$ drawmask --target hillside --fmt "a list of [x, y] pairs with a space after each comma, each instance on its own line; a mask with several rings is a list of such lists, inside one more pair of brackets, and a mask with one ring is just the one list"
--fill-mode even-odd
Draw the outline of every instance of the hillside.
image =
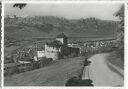
[[19, 40], [35, 38], [52, 38], [59, 34], [59, 33], [64, 32], [69, 37], [95, 37], [93, 38], [100, 37], [98, 38], [114, 37], [115, 35], [115, 33], [117, 29], [117, 22], [112, 21], [108, 21], [100, 20], [95, 18], [79, 19], [69, 20], [64, 18], [60, 18], [51, 16], [44, 16], [42, 17], [29, 17], [23, 18], [19, 17], [15, 18], [5, 18], [5, 42], [8, 41], [17, 40], [15, 41]]

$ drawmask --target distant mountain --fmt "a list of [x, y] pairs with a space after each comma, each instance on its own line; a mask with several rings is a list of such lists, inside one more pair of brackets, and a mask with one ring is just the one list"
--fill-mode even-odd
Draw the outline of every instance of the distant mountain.
[[80, 19], [69, 20], [64, 18], [60, 18], [51, 16], [40, 16], [36, 17], [25, 17], [27, 18], [17, 17], [13, 18], [7, 17], [5, 19], [5, 41], [16, 40], [29, 39], [39, 37], [43, 38], [43, 37], [47, 38], [51, 38], [54, 37], [60, 33], [63, 32], [69, 37], [98, 37], [102, 38], [109, 37], [115, 37], [117, 28], [118, 28], [117, 25], [118, 22], [114, 21], [110, 21], [102, 20], [94, 18]]

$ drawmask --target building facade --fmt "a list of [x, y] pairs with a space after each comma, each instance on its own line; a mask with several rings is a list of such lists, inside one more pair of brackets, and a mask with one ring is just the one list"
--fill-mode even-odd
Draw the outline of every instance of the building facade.
[[59, 53], [61, 52], [60, 48], [50, 46], [47, 44], [45, 44], [45, 57], [48, 58], [53, 58], [51, 59], [55, 60], [59, 59]]
[[55, 60], [59, 59], [61, 51], [61, 47], [64, 45], [67, 45], [67, 38], [65, 34], [63, 33], [59, 34], [56, 38], [55, 41], [51, 42], [45, 44], [45, 57], [48, 58], [53, 58], [51, 59]]

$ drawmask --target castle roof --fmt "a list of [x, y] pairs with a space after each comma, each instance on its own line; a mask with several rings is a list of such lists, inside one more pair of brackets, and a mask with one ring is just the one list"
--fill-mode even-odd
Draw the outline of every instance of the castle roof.
[[56, 36], [58, 37], [55, 38], [67, 38], [67, 36], [63, 33], [62, 33]]

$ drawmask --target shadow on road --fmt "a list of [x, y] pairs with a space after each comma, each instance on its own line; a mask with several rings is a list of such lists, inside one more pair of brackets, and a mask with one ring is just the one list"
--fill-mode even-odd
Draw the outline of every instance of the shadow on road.
[[70, 78], [66, 83], [65, 86], [93, 86], [92, 82], [93, 84], [93, 81], [89, 79], [85, 79], [83, 80], [79, 78], [75, 77]]

